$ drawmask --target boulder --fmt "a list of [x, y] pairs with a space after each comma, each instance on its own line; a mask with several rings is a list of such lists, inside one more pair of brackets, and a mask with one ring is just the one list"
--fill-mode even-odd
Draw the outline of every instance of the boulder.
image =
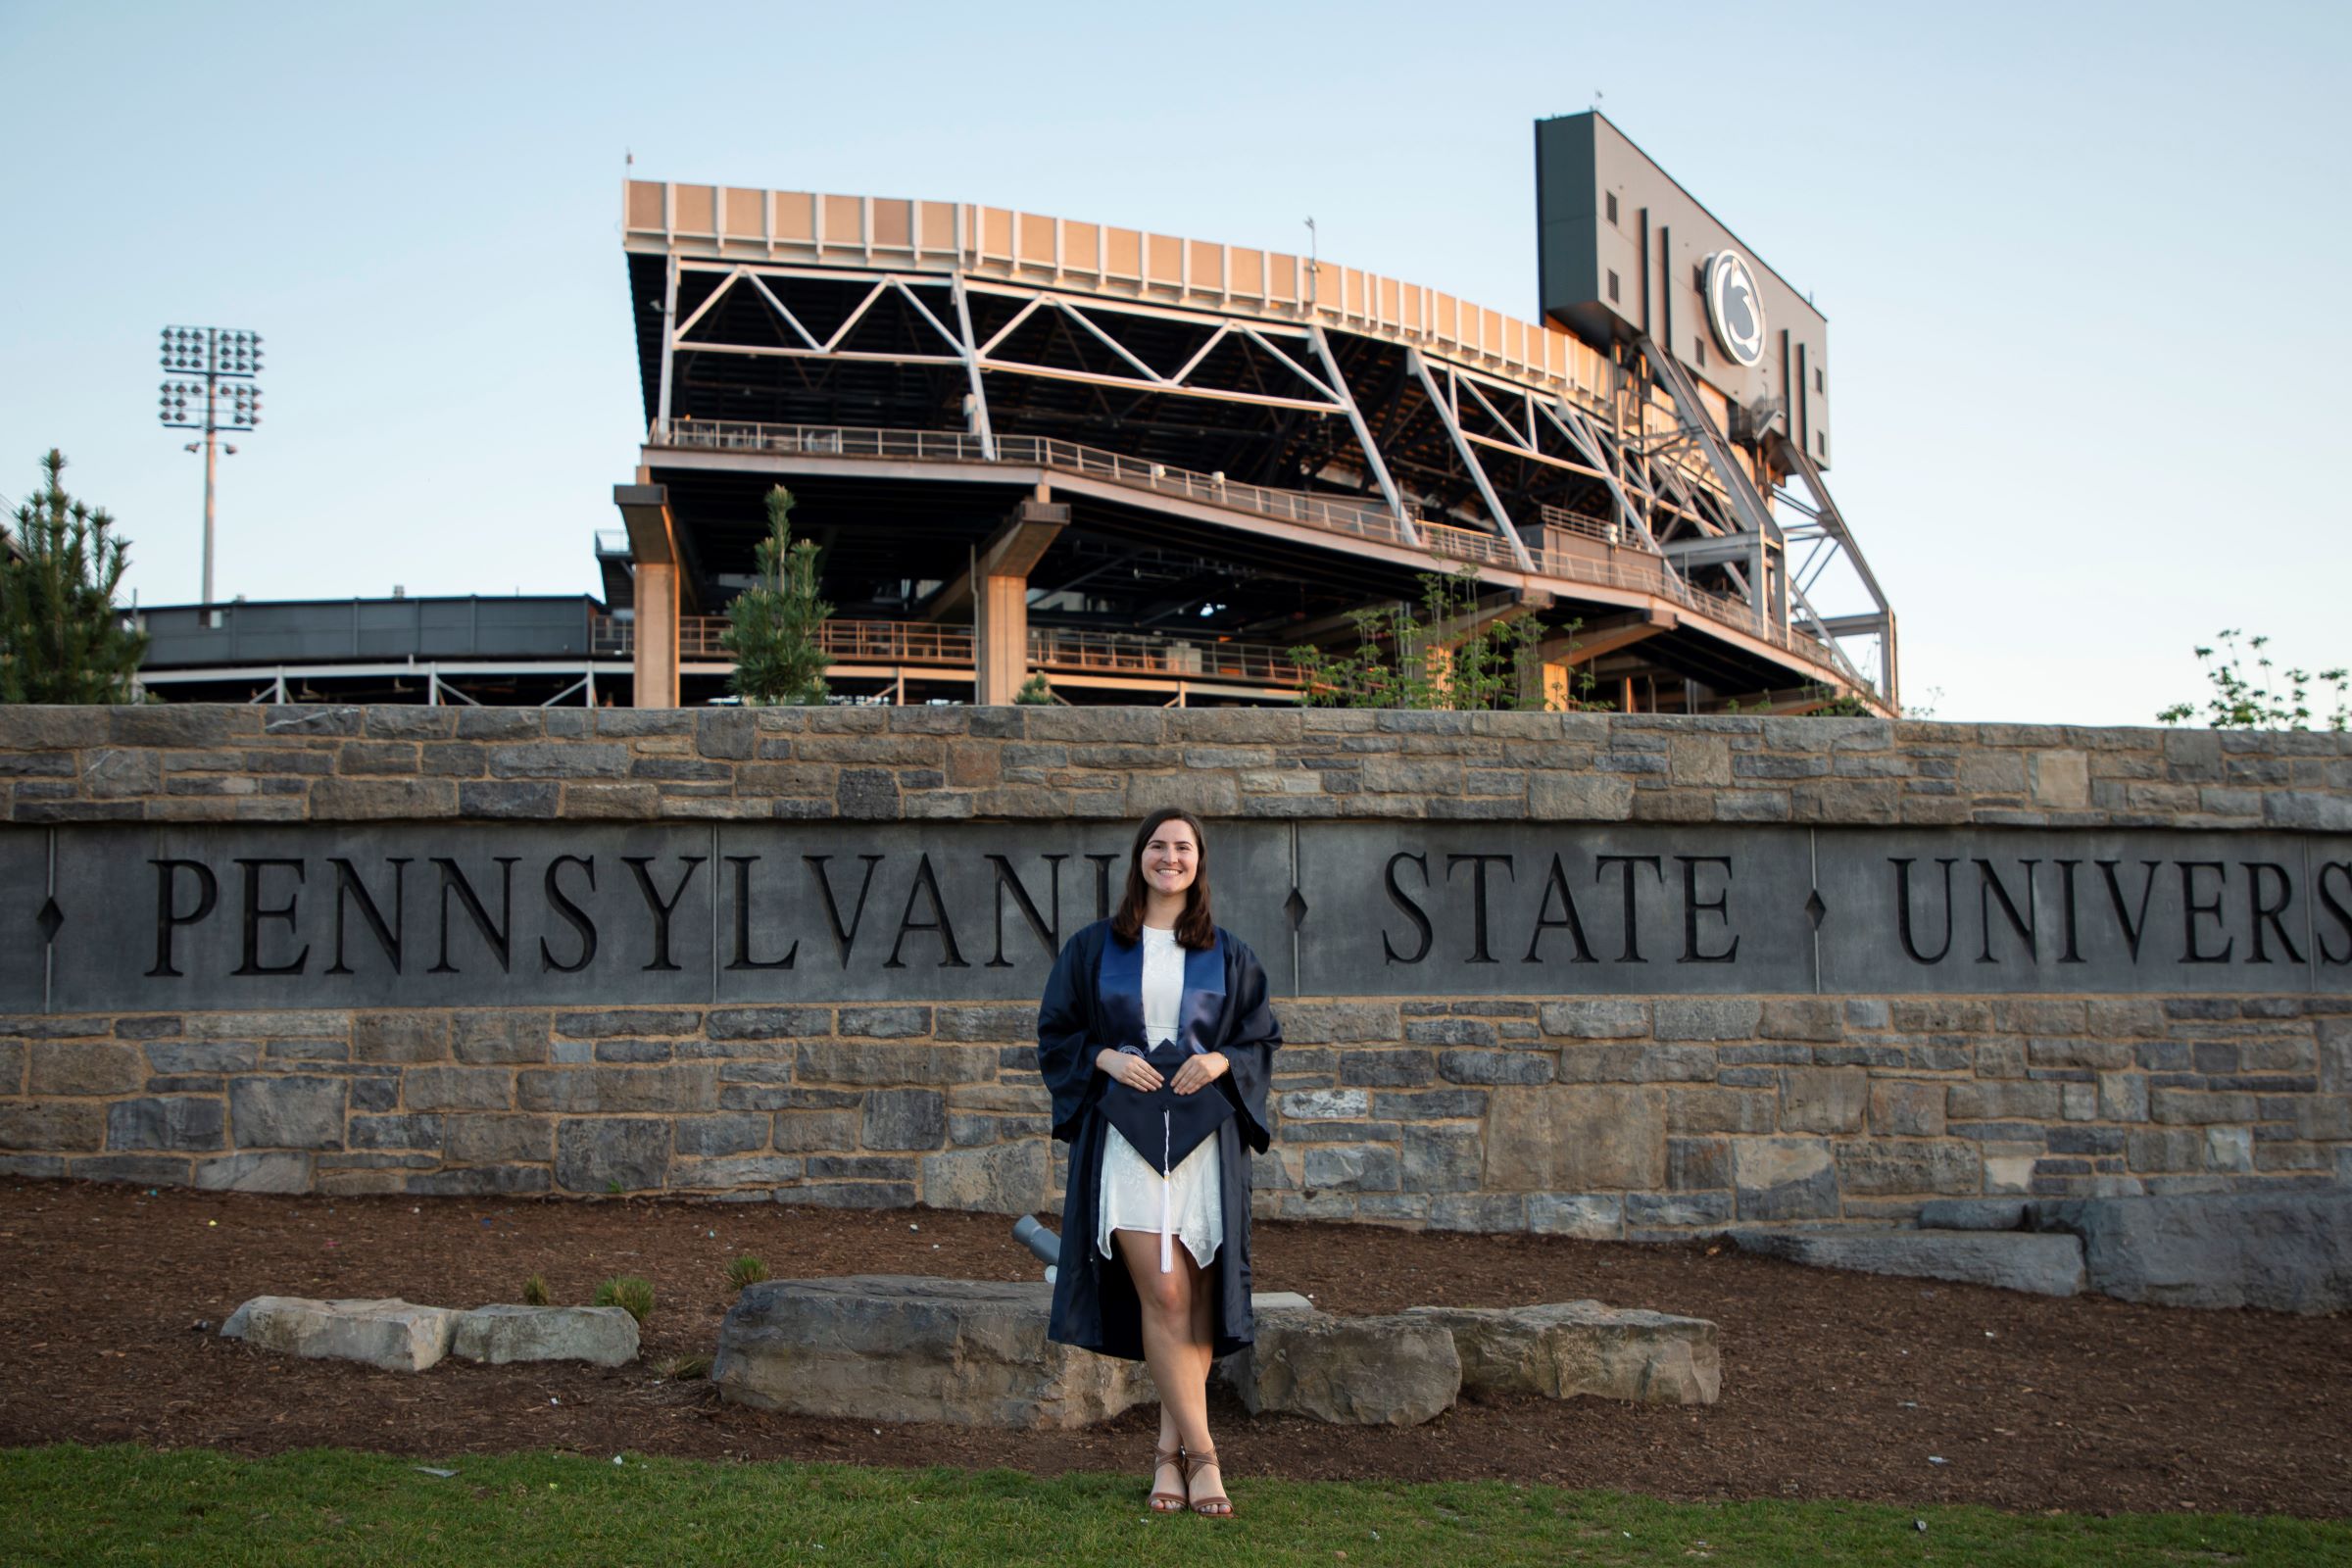
[[265, 1296], [246, 1301], [221, 1325], [220, 1334], [262, 1348], [310, 1357], [357, 1360], [385, 1370], [419, 1372], [439, 1362], [448, 1351], [458, 1312], [445, 1308], [413, 1304], [401, 1299], [318, 1299]]
[[1249, 1411], [1298, 1414], [1339, 1425], [1413, 1425], [1428, 1421], [1452, 1405], [1462, 1385], [1462, 1362], [1445, 1326], [1410, 1314], [1369, 1317], [1341, 1317], [1319, 1312], [1273, 1311], [1257, 1319], [1255, 1344], [1224, 1361], [1223, 1367]]
[[1100, 1421], [1155, 1396], [1142, 1364], [1094, 1354], [1047, 1340], [1053, 1288], [1043, 1282], [974, 1281], [900, 1275], [767, 1281], [745, 1288], [723, 1322], [710, 1377], [724, 1400], [798, 1414], [1027, 1429], [1073, 1428]]
[[2244, 1306], [2315, 1314], [2352, 1307], [2352, 1189], [2311, 1191], [2107, 1198], [2043, 1201], [2033, 1204], [2030, 1223], [2055, 1240], [2081, 1240], [2091, 1289], [2123, 1299], [2178, 1306], [2220, 1308]]
[[493, 1304], [459, 1314], [451, 1337], [450, 1352], [466, 1359], [496, 1364], [518, 1361], [581, 1360], [604, 1366], [623, 1365], [635, 1359], [639, 1351], [639, 1326], [629, 1312], [620, 1307], [542, 1306]]
[[1462, 1389], [1475, 1393], [1532, 1394], [1560, 1399], [1587, 1395], [1638, 1403], [1713, 1404], [1721, 1394], [1721, 1367], [1717, 1326], [1711, 1321], [1642, 1310], [1610, 1308], [1593, 1299], [1507, 1308], [1415, 1307], [1404, 1316], [1444, 1326], [1451, 1336], [1460, 1362]]
[[2083, 1289], [2083, 1250], [2073, 1237], [1998, 1231], [1884, 1230], [1856, 1227], [1818, 1231], [1732, 1233], [1740, 1250], [1819, 1267], [1978, 1284], [2054, 1297], [2072, 1297]]

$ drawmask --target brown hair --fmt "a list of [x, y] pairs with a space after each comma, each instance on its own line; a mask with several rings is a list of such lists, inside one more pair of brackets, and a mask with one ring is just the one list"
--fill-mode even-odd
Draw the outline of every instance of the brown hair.
[[1147, 816], [1133, 842], [1122, 900], [1112, 921], [1112, 931], [1124, 943], [1139, 941], [1148, 901], [1148, 890], [1141, 871], [1141, 858], [1154, 834], [1169, 821], [1180, 820], [1193, 830], [1198, 851], [1196, 878], [1187, 890], [1185, 907], [1174, 928], [1179, 945], [1189, 950], [1203, 951], [1214, 944], [1205, 836], [1199, 818], [1179, 808], [1165, 808]]

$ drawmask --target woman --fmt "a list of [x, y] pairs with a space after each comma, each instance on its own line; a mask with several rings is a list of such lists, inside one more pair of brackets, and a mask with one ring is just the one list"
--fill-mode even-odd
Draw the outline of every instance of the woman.
[[1281, 1043], [1261, 966], [1248, 947], [1212, 924], [1203, 834], [1196, 816], [1172, 808], [1151, 814], [1135, 837], [1122, 900], [1113, 918], [1087, 926], [1065, 945], [1047, 987], [1038, 1021], [1040, 1067], [1053, 1097], [1054, 1136], [1072, 1146], [1050, 1337], [1058, 1342], [1147, 1363], [1162, 1398], [1150, 1500], [1152, 1511], [1232, 1515], [1206, 1423], [1206, 1380], [1213, 1360], [1251, 1344], [1249, 1152], [1267, 1149], [1270, 1054]]

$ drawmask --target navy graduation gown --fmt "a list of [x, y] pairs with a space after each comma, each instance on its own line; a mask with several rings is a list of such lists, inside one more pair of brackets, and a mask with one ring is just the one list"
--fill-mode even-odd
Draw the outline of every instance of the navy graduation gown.
[[[1096, 1248], [1102, 1166], [1108, 1125], [1097, 1102], [1109, 1080], [1093, 1063], [1101, 1049], [1146, 1048], [1141, 991], [1142, 945], [1119, 942], [1106, 919], [1087, 926], [1065, 944], [1046, 988], [1039, 1014], [1039, 1066], [1053, 1099], [1054, 1136], [1071, 1147], [1050, 1339], [1132, 1361], [1143, 1359], [1140, 1302], [1122, 1259], [1102, 1257]], [[1187, 954], [1176, 1043], [1225, 1054], [1231, 1070], [1198, 1093], [1226, 1095], [1236, 1111], [1216, 1129], [1224, 1233], [1212, 1277], [1212, 1334], [1215, 1355], [1225, 1356], [1254, 1341], [1250, 1254], [1250, 1151], [1264, 1152], [1270, 1141], [1267, 1097], [1273, 1051], [1281, 1044], [1262, 967], [1249, 948], [1219, 927], [1214, 947]]]

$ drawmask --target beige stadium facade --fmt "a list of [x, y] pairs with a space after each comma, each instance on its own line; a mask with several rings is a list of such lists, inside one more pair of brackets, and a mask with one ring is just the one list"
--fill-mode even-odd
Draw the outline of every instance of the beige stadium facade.
[[[695, 700], [724, 681], [723, 603], [745, 579], [769, 486], [793, 490], [795, 528], [822, 544], [836, 688], [906, 702], [946, 696], [1001, 704], [1038, 672], [1065, 702], [1286, 703], [1298, 700], [1297, 646], [1346, 647], [1358, 610], [1416, 597], [1421, 574], [1470, 569], [1479, 597], [1455, 631], [1498, 617], [1536, 616], [1545, 692], [1632, 711], [1803, 710], [1845, 699], [1895, 711], [1894, 618], [1792, 426], [1791, 399], [1738, 400], [1714, 384], [1705, 341], [1674, 354], [1629, 319], [1619, 333], [1526, 321], [1434, 289], [1312, 258], [971, 204], [631, 180], [622, 223], [648, 427], [635, 477], [614, 491], [627, 530], [630, 604], [611, 627], [642, 707]], [[1876, 605], [1844, 615], [1817, 612], [1805, 589], [1833, 562], [1857, 569]], [[1675, 252], [1660, 245], [1659, 306], [1677, 283]]]

